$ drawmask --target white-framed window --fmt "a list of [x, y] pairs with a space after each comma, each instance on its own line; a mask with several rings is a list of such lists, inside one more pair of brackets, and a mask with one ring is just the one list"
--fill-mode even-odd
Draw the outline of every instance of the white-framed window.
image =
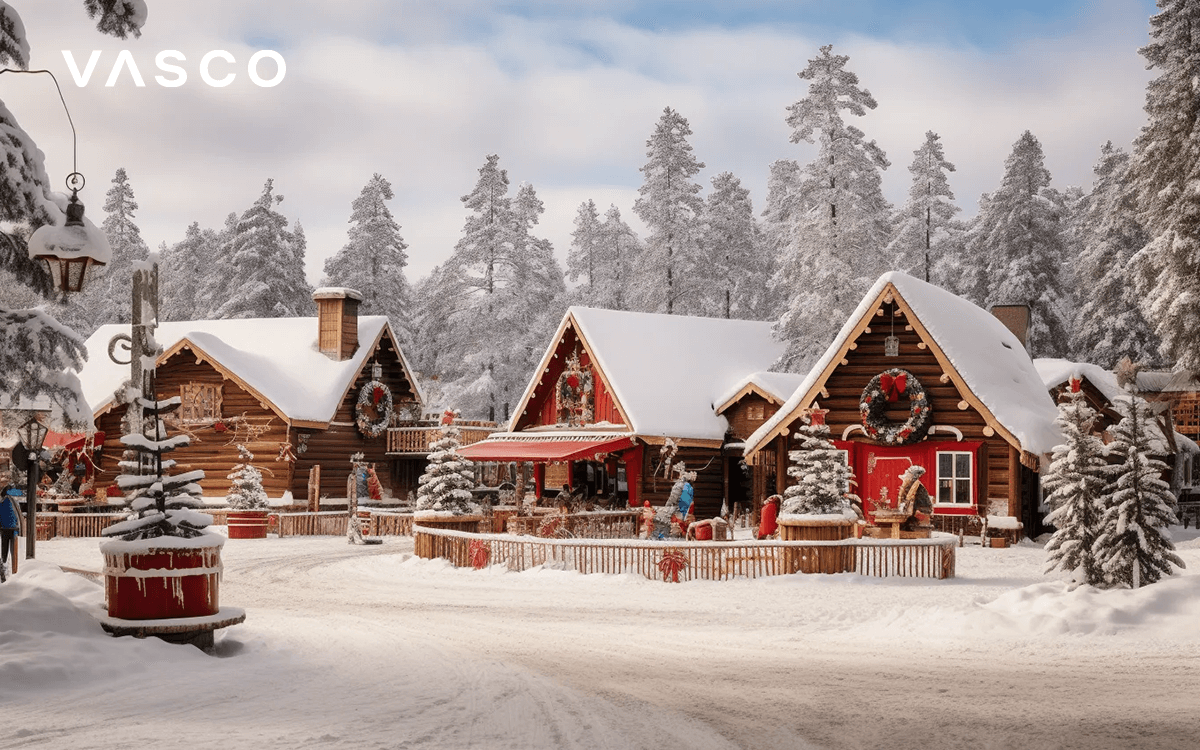
[[936, 503], [940, 505], [973, 505], [974, 494], [973, 489], [973, 453], [965, 451], [938, 451], [937, 456], [937, 494]]

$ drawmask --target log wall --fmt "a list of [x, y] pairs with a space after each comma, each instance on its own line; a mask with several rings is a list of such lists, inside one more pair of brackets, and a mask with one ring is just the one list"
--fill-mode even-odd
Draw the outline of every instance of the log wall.
[[[674, 463], [685, 462], [688, 471], [697, 471], [697, 479], [693, 482], [694, 498], [694, 512], [697, 519], [711, 518], [719, 515], [724, 495], [724, 472], [720, 448], [681, 447], [674, 459]], [[660, 463], [659, 446], [647, 446], [643, 451], [643, 467], [638, 483], [638, 505], [647, 500], [654, 506], [662, 506], [667, 500], [674, 482], [673, 478], [664, 478]]]

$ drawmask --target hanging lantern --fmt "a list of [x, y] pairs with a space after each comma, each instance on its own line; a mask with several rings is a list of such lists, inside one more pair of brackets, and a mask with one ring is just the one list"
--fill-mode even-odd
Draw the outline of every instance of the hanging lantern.
[[899, 338], [893, 335], [889, 335], [885, 340], [885, 357], [899, 357]]
[[88, 270], [95, 265], [106, 265], [111, 258], [112, 250], [104, 233], [84, 219], [84, 205], [79, 201], [77, 193], [85, 183], [83, 176], [77, 172], [67, 177], [67, 185], [72, 191], [67, 207], [65, 225], [48, 225], [38, 228], [29, 239], [28, 246], [29, 258], [43, 260], [52, 277], [54, 288], [67, 292], [81, 292]]

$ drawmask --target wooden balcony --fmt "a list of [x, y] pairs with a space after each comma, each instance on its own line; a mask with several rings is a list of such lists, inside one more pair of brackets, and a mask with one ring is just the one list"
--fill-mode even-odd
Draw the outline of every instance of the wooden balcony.
[[[435, 420], [421, 420], [423, 421], [402, 422], [388, 429], [387, 444], [387, 454], [421, 456], [428, 454], [430, 443], [440, 437], [440, 426]], [[484, 421], [459, 421], [457, 424], [460, 430], [462, 445], [469, 445], [483, 440], [498, 429], [496, 423]]]

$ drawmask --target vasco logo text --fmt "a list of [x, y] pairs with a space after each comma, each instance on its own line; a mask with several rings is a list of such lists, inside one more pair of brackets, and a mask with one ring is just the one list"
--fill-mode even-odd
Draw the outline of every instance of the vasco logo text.
[[[286, 67], [283, 57], [273, 50], [260, 50], [252, 55], [247, 63], [246, 72], [251, 81], [259, 87], [273, 87], [281, 83], [286, 74]], [[199, 74], [204, 83], [212, 87], [223, 88], [234, 82], [236, 74], [229, 69], [237, 63], [234, 56], [225, 50], [211, 50], [202, 57], [199, 64]], [[155, 75], [155, 80], [160, 86], [173, 88], [184, 85], [188, 79], [187, 71], [173, 62], [186, 62], [185, 54], [176, 50], [166, 50], [158, 53], [155, 59], [156, 68], [170, 75]], [[129, 50], [121, 50], [104, 85], [113, 88], [121, 76], [125, 69], [137, 87], [144, 87], [146, 84], [134, 59]], [[102, 55], [101, 50], [93, 50], [82, 73], [71, 50], [62, 50], [63, 57], [77, 86], [82, 87], [87, 85]], [[259, 63], [266, 57], [275, 63], [275, 75], [270, 78], [263, 78], [258, 71]], [[216, 77], [214, 73], [223, 75]]]

